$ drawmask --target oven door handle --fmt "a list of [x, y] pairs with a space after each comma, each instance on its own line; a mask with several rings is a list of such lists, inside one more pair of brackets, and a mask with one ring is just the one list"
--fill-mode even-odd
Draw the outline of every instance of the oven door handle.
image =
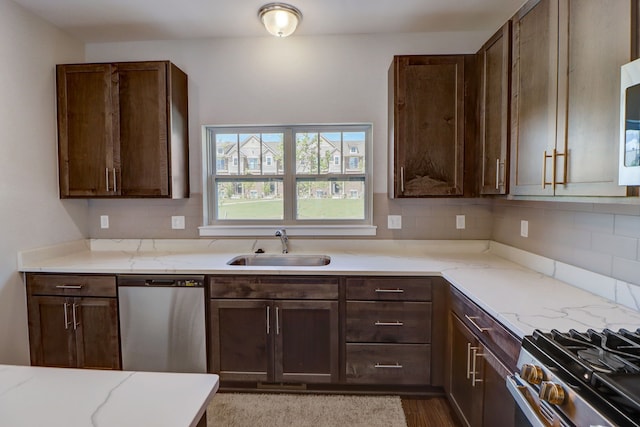
[[525, 394], [529, 392], [528, 388], [520, 383], [515, 375], [510, 375], [506, 377], [506, 384], [507, 388], [513, 397], [516, 403], [533, 427], [548, 427], [549, 424], [542, 420], [538, 414], [536, 409], [531, 406], [530, 403]]

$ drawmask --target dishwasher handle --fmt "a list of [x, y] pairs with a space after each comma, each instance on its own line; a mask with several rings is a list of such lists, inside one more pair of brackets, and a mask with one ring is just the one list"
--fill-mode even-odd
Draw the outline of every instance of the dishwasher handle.
[[146, 276], [142, 275], [122, 275], [118, 277], [118, 286], [156, 287], [204, 287], [204, 276], [179, 276], [173, 275], [169, 276], [157, 275]]

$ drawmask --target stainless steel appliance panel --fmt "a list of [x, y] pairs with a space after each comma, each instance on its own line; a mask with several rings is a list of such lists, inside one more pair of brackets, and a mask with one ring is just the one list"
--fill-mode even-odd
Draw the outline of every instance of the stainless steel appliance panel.
[[166, 372], [206, 372], [205, 298], [203, 282], [203, 278], [199, 281], [187, 281], [177, 278], [120, 278], [118, 291], [123, 370]]

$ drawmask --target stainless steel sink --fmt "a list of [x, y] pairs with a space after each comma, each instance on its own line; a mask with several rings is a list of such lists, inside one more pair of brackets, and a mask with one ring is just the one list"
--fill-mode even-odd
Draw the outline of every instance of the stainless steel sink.
[[314, 266], [324, 266], [330, 264], [331, 258], [326, 255], [304, 255], [278, 254], [274, 255], [268, 254], [256, 254], [254, 255], [241, 255], [233, 258], [227, 262], [228, 265], [239, 266], [289, 266], [293, 267]]

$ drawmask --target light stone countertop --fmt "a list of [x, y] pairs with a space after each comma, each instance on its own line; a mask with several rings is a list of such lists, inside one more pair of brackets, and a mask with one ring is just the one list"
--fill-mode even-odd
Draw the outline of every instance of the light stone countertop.
[[[290, 254], [322, 254], [331, 256], [331, 264], [320, 267], [276, 267], [230, 266], [225, 263], [238, 254], [252, 254], [259, 248], [270, 254], [280, 253], [280, 243], [277, 239], [167, 240], [109, 240], [99, 239], [74, 242], [20, 253], [18, 270], [25, 272], [131, 274], [277, 274], [330, 275], [434, 275], [443, 277], [520, 337], [530, 334], [536, 329], [565, 331], [569, 329], [635, 329], [640, 327], [640, 308], [637, 304], [636, 288], [607, 277], [585, 271], [493, 242], [483, 241], [330, 240], [290, 239]], [[619, 294], [625, 296], [624, 304], [614, 302]]]
[[88, 426], [101, 427], [136, 427], [143, 426], [166, 427], [195, 427], [206, 410], [208, 404], [218, 388], [219, 378], [213, 374], [186, 374], [116, 371], [0, 365], [0, 425], [15, 427], [84, 427]]

